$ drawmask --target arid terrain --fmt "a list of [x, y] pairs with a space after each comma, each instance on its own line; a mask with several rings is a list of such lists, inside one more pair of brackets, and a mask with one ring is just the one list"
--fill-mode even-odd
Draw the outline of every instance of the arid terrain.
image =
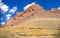
[[6, 23], [6, 24], [3, 25], [0, 29], [0, 37], [3, 38], [60, 38], [60, 9], [53, 8], [50, 10], [44, 10], [41, 5], [40, 7], [38, 4], [32, 4], [30, 7], [25, 10], [23, 11], [25, 12], [17, 12], [14, 18], [9, 19]]

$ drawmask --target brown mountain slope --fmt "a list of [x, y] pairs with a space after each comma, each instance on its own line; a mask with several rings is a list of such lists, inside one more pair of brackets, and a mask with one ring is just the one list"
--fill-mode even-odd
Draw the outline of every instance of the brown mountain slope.
[[[6, 37], [9, 36], [12, 38], [28, 38], [30, 37], [20, 37], [21, 35], [24, 36], [35, 36], [33, 37], [30, 38], [57, 38], [59, 37], [60, 38], [59, 36], [60, 32], [60, 9], [52, 8], [53, 9], [46, 11], [48, 10], [45, 10], [40, 6], [37, 4], [32, 4], [30, 7], [25, 10], [23, 11], [25, 12], [16, 13], [15, 17], [8, 20], [5, 25], [2, 26], [2, 28], [0, 28], [0, 33], [2, 33], [4, 36], [4, 33], [7, 33]], [[40, 36], [38, 37], [34, 37], [36, 36]], [[14, 34], [13, 36], [11, 35]], [[1, 35], [2, 34], [0, 34], [0, 35]], [[15, 35], [17, 36], [14, 36]], [[20, 35], [20, 36], [19, 37], [19, 35]], [[44, 36], [41, 36], [42, 35]], [[45, 36], [46, 34], [46, 37]]]
[[[47, 11], [43, 9], [42, 7], [36, 4], [31, 5], [28, 9], [25, 10], [24, 12], [16, 13], [15, 17], [9, 20], [8, 20], [8, 22], [4, 25], [3, 26], [14, 26], [19, 24], [23, 24], [23, 23], [28, 21], [28, 22], [35, 19], [40, 19], [40, 20], [42, 19], [46, 21], [47, 20], [50, 19], [52, 23], [51, 23], [52, 25], [50, 25], [50, 26], [54, 26], [57, 25], [59, 27], [60, 24], [57, 22], [57, 24], [55, 24], [54, 22], [56, 22], [56, 20], [60, 22], [60, 11], [59, 11], [60, 9], [56, 9], [56, 8], [51, 9], [50, 11]], [[54, 23], [55, 25], [53, 25]], [[42, 26], [44, 26], [43, 24]], [[46, 19], [46, 20], [45, 20]], [[29, 21], [28, 20], [29, 20]], [[52, 21], [53, 21], [53, 22]], [[58, 25], [57, 24], [58, 24]], [[49, 26], [49, 25], [48, 25]], [[53, 28], [53, 27], [52, 28]]]

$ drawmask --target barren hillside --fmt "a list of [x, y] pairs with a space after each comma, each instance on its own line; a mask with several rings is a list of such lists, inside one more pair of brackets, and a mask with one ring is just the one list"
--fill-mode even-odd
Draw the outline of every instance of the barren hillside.
[[[42, 7], [42, 6], [39, 6], [38, 4], [32, 4], [30, 7], [25, 10], [24, 10], [24, 12], [18, 12], [18, 13], [17, 12], [14, 18], [12, 18], [7, 21], [6, 24], [2, 26], [2, 28], [0, 28], [0, 33], [1, 33], [0, 35], [3, 36], [4, 34], [8, 34], [6, 35], [6, 38], [7, 36], [11, 38], [60, 38], [60, 9], [53, 8], [51, 10], [44, 10]], [[1, 35], [2, 33], [3, 35]], [[23, 35], [21, 36], [21, 35]], [[12, 34], [13, 34], [13, 35]], [[9, 36], [8, 35], [9, 35]], [[23, 37], [22, 37], [23, 36]], [[26, 36], [26, 37], [25, 37]]]

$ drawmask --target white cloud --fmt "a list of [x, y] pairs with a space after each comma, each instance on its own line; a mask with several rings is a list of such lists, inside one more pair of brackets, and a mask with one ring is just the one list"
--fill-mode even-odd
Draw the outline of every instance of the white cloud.
[[7, 14], [6, 17], [7, 21], [8, 20], [10, 19], [12, 15], [11, 14]]
[[59, 9], [60, 9], [60, 7], [56, 8]]
[[15, 13], [17, 9], [17, 7], [13, 7], [12, 10], [11, 8], [9, 12], [11, 13]]
[[24, 11], [25, 10], [31, 6], [32, 4], [36, 4], [35, 3], [34, 1], [33, 3], [29, 4], [24, 7]]
[[8, 17], [13, 16], [11, 14], [7, 14], [6, 17]]
[[1, 2], [3, 1], [1, 0], [0, 1], [0, 8], [2, 12], [3, 13], [7, 12], [9, 10], [8, 14], [9, 12], [14, 13], [15, 13], [17, 9], [17, 6], [16, 6], [11, 9], [8, 8], [10, 7], [5, 4]]
[[6, 19], [8, 20], [12, 17], [8, 17]]
[[[1, 1], [3, 0], [0, 0], [0, 6], [1, 12], [0, 13], [5, 14], [7, 11], [7, 15], [5, 16], [7, 21], [9, 19], [10, 19], [12, 15], [13, 14], [9, 14], [9, 11], [11, 13], [15, 13], [17, 11], [17, 7], [15, 6], [11, 9], [9, 9], [9, 6], [8, 6]], [[4, 21], [0, 23], [0, 24], [4, 25], [6, 23]], [[3, 16], [0, 20], [5, 20], [2, 18], [4, 18]]]
[[2, 25], [6, 24], [4, 23], [6, 22], [1, 22]]
[[2, 0], [0, 0], [0, 8], [2, 12], [7, 12], [9, 8], [6, 4], [2, 3]]
[[5, 5], [6, 4], [1, 4], [1, 8], [0, 6], [1, 10], [1, 11], [6, 12], [9, 10], [9, 6]]

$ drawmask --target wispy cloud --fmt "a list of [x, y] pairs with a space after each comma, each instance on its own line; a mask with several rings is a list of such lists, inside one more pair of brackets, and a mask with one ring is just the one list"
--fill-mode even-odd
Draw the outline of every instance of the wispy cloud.
[[13, 7], [12, 10], [11, 8], [9, 12], [11, 13], [15, 13], [17, 9], [17, 6]]
[[8, 20], [10, 19], [12, 15], [11, 14], [7, 14], [6, 17], [7, 21]]
[[33, 3], [29, 4], [24, 7], [24, 11], [25, 10], [31, 6], [32, 4], [36, 4], [35, 3], [34, 1]]
[[[3, 13], [7, 12], [14, 13], [16, 12], [17, 8], [17, 6], [15, 6], [11, 9], [8, 8], [10, 7], [5, 4], [1, 2], [3, 1], [1, 0], [0, 1], [0, 8]], [[8, 12], [8, 10], [9, 10], [9, 11]]]
[[2, 12], [7, 12], [9, 10], [9, 6], [5, 5], [7, 4], [2, 4], [1, 7], [0, 7]]
[[6, 24], [4, 23], [6, 22], [1, 22], [2, 25]]
[[60, 7], [56, 8], [59, 9], [60, 9]]
[[7, 21], [8, 20], [12, 17], [6, 17]]
[[[1, 8], [1, 10], [4, 13], [8, 11], [8, 13], [15, 13], [17, 11], [17, 6], [15, 6], [12, 9], [9, 9], [9, 6], [7, 6], [6, 4], [2, 4], [0, 8]], [[8, 10], [9, 10], [9, 11]]]
[[[0, 20], [6, 20], [4, 19], [9, 20], [11, 17], [13, 13], [14, 15], [17, 10], [17, 6], [12, 7], [12, 9], [8, 8], [10, 7], [5, 4], [1, 2], [3, 1], [1, 0], [0, 1], [0, 8], [1, 12], [0, 13], [5, 16], [2, 16]], [[0, 26], [5, 24], [5, 21], [1, 21], [3, 22], [0, 22]], [[4, 18], [5, 17], [7, 18]]]
[[11, 14], [7, 14], [6, 17], [12, 16], [11, 15]]

